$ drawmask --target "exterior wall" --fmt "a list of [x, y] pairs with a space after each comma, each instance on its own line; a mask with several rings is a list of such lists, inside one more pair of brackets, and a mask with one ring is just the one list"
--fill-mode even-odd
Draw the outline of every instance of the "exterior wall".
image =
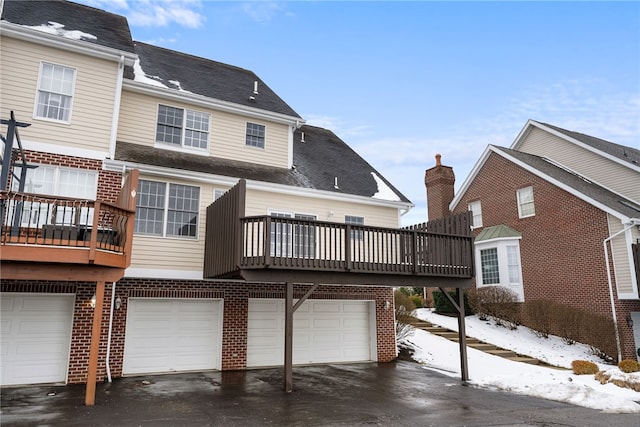
[[[248, 298], [284, 298], [284, 285], [278, 284], [236, 283], [212, 281], [182, 281], [135, 279], [124, 279], [116, 284], [116, 295], [122, 299], [122, 306], [114, 312], [110, 358], [111, 374], [113, 378], [122, 376], [127, 307], [129, 297], [182, 298], [221, 298], [224, 302], [224, 315], [222, 349], [222, 370], [229, 371], [246, 369]], [[76, 294], [69, 366], [68, 383], [86, 383], [93, 312], [90, 306], [90, 300], [95, 291], [95, 284], [73, 282], [69, 283], [11, 281], [3, 280], [0, 291], [7, 292], [70, 293]], [[384, 310], [385, 301], [393, 301], [393, 288], [356, 286], [352, 287], [320, 286], [309, 298], [314, 299], [375, 300], [377, 351], [378, 362], [389, 362], [396, 358], [396, 348], [393, 309]], [[111, 287], [106, 285], [97, 380], [102, 382], [106, 376], [106, 356], [111, 294]], [[294, 298], [300, 298], [309, 287], [304, 285], [294, 285]]]
[[[609, 247], [611, 260], [615, 274], [615, 286], [617, 293], [621, 298], [638, 299], [638, 285], [635, 278], [635, 271], [631, 269], [634, 264], [631, 252], [631, 243], [636, 241], [633, 238], [634, 233], [638, 239], [637, 227], [633, 227], [627, 231], [622, 233], [610, 240]], [[608, 215], [608, 222], [611, 235], [621, 232], [626, 228], [619, 219]]]
[[[108, 153], [111, 134], [113, 112], [118, 71], [117, 63], [81, 55], [49, 47], [40, 46], [24, 41], [3, 37], [1, 41], [0, 82], [0, 109], [3, 118], [8, 118], [9, 111], [13, 110], [18, 121], [31, 123], [31, 126], [19, 130], [23, 143], [33, 142], [48, 143], [69, 147]], [[70, 124], [35, 118], [34, 109], [41, 61], [76, 68], [76, 77]]]
[[[288, 153], [289, 131], [287, 125], [270, 122], [260, 119], [256, 119], [169, 100], [164, 100], [147, 95], [132, 92], [125, 89], [122, 94], [118, 131], [118, 140], [148, 146], [154, 146], [156, 134], [157, 112], [159, 104], [180, 108], [187, 108], [210, 114], [209, 156], [248, 162], [277, 167], [288, 168]], [[265, 149], [245, 145], [246, 126], [247, 122], [265, 125]]]
[[[609, 231], [606, 214], [598, 209], [517, 166], [497, 154], [492, 153], [458, 203], [454, 213], [462, 213], [471, 201], [482, 200], [483, 227], [504, 224], [522, 233], [520, 245], [524, 292], [525, 300], [550, 299], [572, 306], [586, 309], [598, 314], [611, 317], [611, 307], [603, 246], [602, 242], [609, 236]], [[527, 186], [533, 187], [536, 216], [518, 219], [516, 191]], [[618, 319], [624, 320], [630, 311], [640, 310], [640, 301], [621, 301], [615, 296]], [[632, 331], [625, 325], [620, 330], [622, 340], [625, 344], [623, 355], [634, 358]], [[477, 235], [484, 227], [473, 230]]]
[[[159, 237], [136, 234], [134, 238], [131, 264], [130, 268], [185, 271], [201, 273], [203, 269], [206, 209], [213, 201], [214, 189], [227, 189], [220, 186], [209, 184], [200, 184], [177, 179], [165, 180], [141, 175], [140, 179], [157, 180], [157, 181], [199, 186], [201, 199], [199, 217], [198, 238]], [[344, 223], [345, 215], [361, 216], [365, 218], [365, 225], [370, 225], [393, 228], [399, 228], [398, 209], [392, 208], [289, 195], [253, 190], [249, 190], [247, 193], [246, 216], [268, 215], [271, 210], [303, 214], [316, 215], [318, 220]], [[333, 216], [329, 218], [329, 212], [333, 212]]]
[[528, 153], [549, 158], [579, 173], [597, 183], [640, 203], [640, 185], [637, 184], [639, 179], [638, 172], [603, 157], [538, 128], [533, 127], [517, 150]]

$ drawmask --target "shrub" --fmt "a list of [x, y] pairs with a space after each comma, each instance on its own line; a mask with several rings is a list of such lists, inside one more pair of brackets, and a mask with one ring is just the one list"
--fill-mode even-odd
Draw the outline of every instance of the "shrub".
[[596, 374], [599, 370], [598, 365], [592, 362], [583, 360], [573, 360], [571, 366], [572, 364], [572, 369], [574, 374], [579, 375], [591, 374], [592, 375]]
[[471, 297], [472, 309], [480, 318], [485, 320], [489, 317], [493, 318], [497, 325], [509, 327], [511, 329], [516, 329], [517, 325], [521, 323], [520, 318], [520, 309], [517, 295], [509, 289], [502, 286], [486, 286], [476, 289]]
[[421, 296], [417, 295], [412, 295], [408, 297], [413, 301], [416, 308], [422, 308], [423, 306], [423, 301]]
[[534, 300], [530, 301], [526, 301], [523, 306], [524, 317], [525, 317], [527, 326], [531, 328], [536, 336], [543, 338], [548, 338], [552, 330], [552, 320], [551, 316], [552, 310], [552, 305], [556, 305], [553, 301], [545, 300]]
[[[457, 314], [456, 309], [452, 306], [450, 302], [443, 293], [439, 290], [433, 292], [433, 300], [436, 313], [443, 314]], [[465, 290], [464, 295], [465, 315], [469, 315], [473, 314], [473, 310], [469, 304], [468, 294]], [[456, 301], [457, 301], [456, 291], [448, 291], [450, 296]]]
[[415, 305], [411, 298], [400, 290], [396, 290], [394, 293], [395, 315], [396, 323], [395, 321], [396, 336], [397, 340], [401, 341], [411, 333], [412, 329], [411, 323], [415, 318]]
[[626, 359], [627, 360], [622, 360], [618, 365], [619, 369], [623, 372], [628, 373], [636, 372], [640, 372], [640, 364], [638, 361], [634, 360]]

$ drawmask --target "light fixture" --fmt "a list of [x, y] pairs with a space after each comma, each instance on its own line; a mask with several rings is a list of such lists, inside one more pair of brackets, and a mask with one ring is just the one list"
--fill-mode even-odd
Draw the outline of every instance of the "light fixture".
[[91, 299], [90, 301], [90, 305], [92, 309], [95, 308], [96, 304], [96, 295], [94, 294]]
[[390, 302], [388, 300], [384, 302], [384, 308], [385, 310], [389, 310], [390, 306]]
[[116, 297], [115, 303], [115, 307], [116, 309], [120, 309], [121, 305], [122, 305], [122, 301], [120, 297], [118, 297], [120, 296]]
[[631, 328], [633, 328], [634, 323], [630, 313], [628, 315], [627, 313], [626, 319], [627, 325]]

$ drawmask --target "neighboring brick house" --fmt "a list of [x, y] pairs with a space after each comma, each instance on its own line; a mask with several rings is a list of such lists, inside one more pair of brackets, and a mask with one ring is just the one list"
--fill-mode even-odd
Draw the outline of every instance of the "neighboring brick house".
[[[477, 274], [476, 286], [501, 285], [511, 288], [523, 300], [549, 299], [613, 318], [612, 303], [619, 326], [620, 351], [623, 358], [640, 358], [640, 301], [638, 287], [639, 260], [637, 256], [640, 233], [640, 150], [531, 120], [525, 126], [510, 148], [489, 145], [449, 204], [440, 202], [441, 195], [453, 187], [453, 170], [441, 164], [426, 171], [426, 180], [430, 219], [468, 210], [473, 212]], [[433, 194], [437, 203], [431, 204]]]
[[[241, 217], [260, 228], [261, 238], [245, 237], [245, 251], [259, 247], [263, 271], [277, 271], [264, 261], [278, 258], [297, 280], [293, 288], [294, 298], [308, 298], [295, 314], [293, 364], [376, 361], [385, 363], [396, 357], [392, 284], [400, 273], [410, 281], [432, 273], [405, 260], [412, 253], [398, 250], [396, 241], [408, 242], [420, 232], [400, 232], [400, 216], [414, 205], [331, 131], [311, 126], [251, 71], [132, 40], [125, 17], [66, 1], [5, 1], [0, 26], [1, 70], [0, 113], [5, 120], [13, 111], [18, 121], [31, 123], [19, 130], [28, 168], [10, 163], [17, 176], [26, 169], [25, 192], [45, 194], [49, 199], [25, 203], [3, 190], [3, 207], [29, 207], [32, 217], [17, 217], [18, 234], [10, 235], [11, 224], [3, 223], [2, 338], [2, 385], [42, 383], [84, 383], [92, 369], [88, 342], [97, 343], [97, 381], [109, 376], [215, 369], [228, 370], [283, 365], [285, 289], [280, 280], [243, 280], [203, 274], [210, 261], [205, 256], [205, 244], [210, 237], [209, 225], [229, 218], [207, 218], [207, 208], [240, 182], [247, 182]], [[109, 227], [93, 227], [93, 199], [116, 204], [125, 179], [140, 174], [134, 197], [137, 201], [131, 251], [124, 254], [128, 262], [117, 279], [104, 280], [120, 270], [103, 268], [99, 279], [74, 280], [77, 265], [46, 275], [65, 259], [6, 259], [19, 248], [12, 244], [25, 235], [34, 239], [18, 241], [24, 246], [72, 246], [74, 256], [90, 244], [92, 256], [120, 250], [110, 243], [95, 249], [97, 235], [113, 240], [123, 236]], [[296, 262], [297, 268], [322, 270], [327, 284], [314, 288], [286, 262]], [[446, 284], [467, 283], [469, 273], [458, 274]], [[70, 208], [53, 198], [63, 196], [64, 203], [89, 203]], [[102, 284], [105, 298], [93, 299]], [[32, 324], [27, 334], [19, 325]], [[327, 241], [342, 243], [327, 249]], [[339, 269], [353, 275], [332, 274]], [[8, 187], [17, 190], [15, 178]]]

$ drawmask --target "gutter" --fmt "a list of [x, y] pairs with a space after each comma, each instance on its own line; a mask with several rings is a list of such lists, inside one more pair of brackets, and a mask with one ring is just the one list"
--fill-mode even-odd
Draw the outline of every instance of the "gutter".
[[616, 341], [618, 362], [622, 360], [622, 355], [619, 331], [617, 323], [617, 316], [615, 308], [615, 303], [613, 290], [612, 277], [611, 273], [609, 255], [607, 243], [619, 235], [627, 231], [635, 226], [640, 226], [640, 219], [636, 218], [632, 218], [631, 223], [621, 230], [603, 240], [603, 245], [605, 256], [609, 294], [613, 321]]

